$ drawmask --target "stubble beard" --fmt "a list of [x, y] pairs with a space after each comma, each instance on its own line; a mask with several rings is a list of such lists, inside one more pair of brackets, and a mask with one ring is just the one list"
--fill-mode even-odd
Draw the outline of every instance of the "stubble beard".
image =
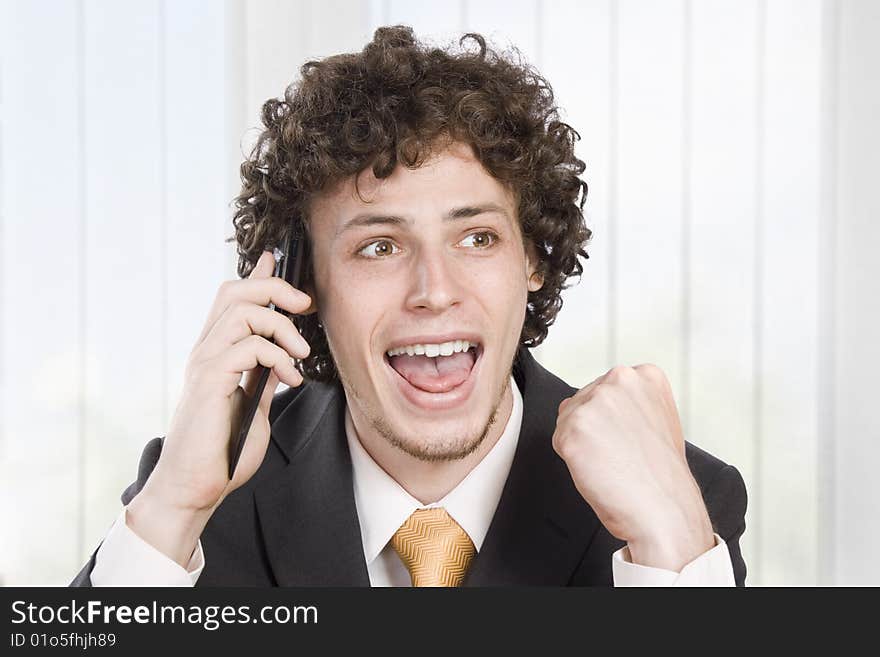
[[359, 394], [348, 378], [337, 365], [337, 370], [344, 389], [358, 400], [363, 413], [374, 430], [390, 444], [408, 455], [425, 462], [447, 462], [460, 460], [470, 455], [482, 444], [497, 421], [497, 414], [509, 386], [513, 368], [513, 358], [511, 362], [483, 428], [465, 436], [458, 434], [442, 437], [433, 437], [429, 440], [419, 440], [404, 436], [397, 432], [383, 416], [375, 411]]

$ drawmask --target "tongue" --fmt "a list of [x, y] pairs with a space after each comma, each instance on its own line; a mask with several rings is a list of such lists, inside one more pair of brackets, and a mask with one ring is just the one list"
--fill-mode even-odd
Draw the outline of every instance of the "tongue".
[[390, 363], [393, 368], [414, 387], [430, 392], [446, 392], [463, 383], [468, 377], [475, 362], [475, 354], [472, 349], [465, 352], [458, 352], [448, 356], [429, 357], [422, 355], [398, 355], [390, 358]]

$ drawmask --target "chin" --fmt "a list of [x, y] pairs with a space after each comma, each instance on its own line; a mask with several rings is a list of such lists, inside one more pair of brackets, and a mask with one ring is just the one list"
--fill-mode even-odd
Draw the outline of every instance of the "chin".
[[[497, 414], [507, 383], [507, 378], [497, 386], [497, 390], [491, 391], [488, 382], [482, 380], [463, 402], [442, 410], [427, 409], [406, 399], [403, 393], [398, 392], [392, 396], [390, 404], [384, 405], [380, 418], [374, 418], [373, 427], [392, 445], [410, 455], [424, 461], [451, 461], [464, 458], [479, 448], [498, 421]], [[395, 418], [391, 422], [386, 418]]]
[[386, 343], [361, 371], [369, 372], [362, 391], [372, 388], [372, 404], [354, 390], [371, 425], [387, 442], [406, 453], [422, 460], [435, 461], [460, 459], [474, 452], [482, 443], [497, 420], [496, 415], [509, 379], [509, 367], [502, 377], [495, 382], [496, 354], [487, 346], [481, 334], [472, 333], [438, 334], [398, 337]]
[[[480, 423], [475, 425], [469, 418], [467, 422], [457, 421], [415, 422], [405, 426], [393, 427], [383, 421], [379, 421], [375, 427], [391, 445], [414, 457], [424, 461], [450, 461], [462, 459], [474, 452], [483, 442], [496, 419], [494, 411], [486, 411]], [[421, 438], [412, 439], [413, 435]]]

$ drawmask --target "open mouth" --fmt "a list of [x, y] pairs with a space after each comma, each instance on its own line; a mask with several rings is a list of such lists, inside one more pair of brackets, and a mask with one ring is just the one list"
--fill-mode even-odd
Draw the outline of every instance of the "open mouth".
[[384, 358], [394, 375], [399, 388], [407, 399], [418, 406], [433, 409], [445, 408], [460, 403], [470, 396], [474, 378], [483, 350], [481, 343], [472, 344], [465, 340], [456, 340], [438, 344], [415, 344], [398, 347], [386, 351]]

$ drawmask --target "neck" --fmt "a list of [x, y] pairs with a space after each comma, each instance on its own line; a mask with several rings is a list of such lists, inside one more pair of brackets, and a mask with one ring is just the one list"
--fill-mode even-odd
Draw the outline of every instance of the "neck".
[[358, 440], [373, 460], [405, 490], [422, 504], [431, 504], [443, 498], [458, 485], [491, 450], [504, 432], [512, 411], [513, 401], [512, 392], [508, 384], [496, 412], [496, 420], [490, 427], [485, 437], [474, 451], [460, 459], [444, 461], [427, 461], [416, 457], [394, 446], [376, 431], [363, 416], [350, 406], [351, 415]]

